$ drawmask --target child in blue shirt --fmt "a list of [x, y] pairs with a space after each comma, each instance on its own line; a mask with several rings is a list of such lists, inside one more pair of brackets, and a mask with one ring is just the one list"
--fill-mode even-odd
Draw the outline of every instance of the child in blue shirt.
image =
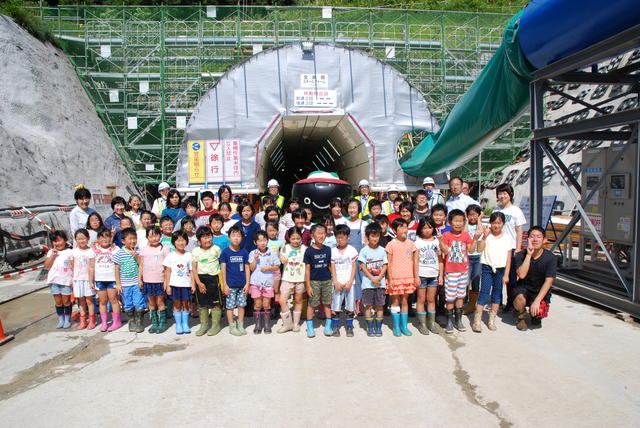
[[245, 200], [238, 205], [238, 212], [241, 216], [241, 220], [237, 223], [241, 228], [243, 235], [241, 247], [247, 251], [248, 253], [256, 249], [256, 246], [253, 239], [256, 232], [260, 229], [260, 225], [253, 220], [254, 210], [253, 206], [251, 205], [249, 201]]
[[[365, 307], [365, 319], [367, 326], [367, 334], [370, 338], [374, 336], [378, 337], [382, 336], [383, 312], [385, 301], [385, 294], [386, 290], [385, 277], [388, 266], [388, 261], [385, 249], [378, 244], [382, 235], [382, 228], [376, 223], [371, 223], [365, 227], [365, 233], [367, 240], [367, 245], [360, 250], [358, 261], [363, 274], [362, 281], [362, 302]], [[372, 311], [375, 307], [375, 320]]]
[[313, 327], [313, 319], [316, 307], [320, 304], [320, 300], [322, 299], [326, 320], [324, 331], [325, 336], [332, 336], [331, 310], [329, 303], [330, 303], [332, 298], [332, 284], [330, 267], [331, 255], [331, 248], [323, 244], [326, 234], [326, 227], [321, 224], [317, 224], [311, 227], [311, 234], [314, 242], [306, 251], [304, 255], [305, 273], [305, 281], [307, 293], [309, 297], [307, 311], [307, 337], [311, 338], [315, 337], [315, 331]]
[[[247, 333], [244, 327], [244, 318], [245, 308], [250, 287], [250, 272], [248, 260], [248, 252], [241, 247], [243, 236], [242, 228], [238, 225], [234, 225], [229, 230], [228, 234], [231, 245], [223, 250], [220, 257], [221, 271], [224, 288], [224, 294], [227, 296], [226, 301], [226, 312], [230, 333], [235, 336], [246, 335]], [[238, 308], [238, 314], [237, 321], [234, 323], [234, 309]]]
[[230, 246], [230, 242], [228, 236], [222, 233], [222, 229], [224, 225], [224, 220], [221, 215], [216, 213], [217, 214], [212, 214], [209, 218], [209, 224], [211, 229], [213, 233], [213, 244], [219, 247], [221, 251]]

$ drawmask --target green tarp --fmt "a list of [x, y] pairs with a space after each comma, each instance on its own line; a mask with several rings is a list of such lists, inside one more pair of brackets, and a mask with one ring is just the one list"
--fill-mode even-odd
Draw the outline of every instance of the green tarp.
[[526, 60], [519, 45], [517, 34], [520, 12], [510, 22], [505, 31], [502, 44], [469, 89], [458, 102], [444, 121], [437, 133], [429, 135], [400, 159], [400, 165], [407, 174], [420, 177], [438, 173], [455, 168], [478, 154], [484, 146], [492, 141], [511, 126], [528, 108], [530, 99], [529, 86], [534, 68]]

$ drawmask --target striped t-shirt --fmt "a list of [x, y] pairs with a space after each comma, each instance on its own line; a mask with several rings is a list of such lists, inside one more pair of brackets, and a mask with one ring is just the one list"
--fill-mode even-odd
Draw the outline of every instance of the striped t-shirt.
[[131, 253], [124, 248], [120, 248], [115, 254], [113, 258], [113, 262], [118, 265], [120, 265], [120, 281], [122, 286], [127, 286], [138, 285], [138, 263], [135, 257], [136, 253]]

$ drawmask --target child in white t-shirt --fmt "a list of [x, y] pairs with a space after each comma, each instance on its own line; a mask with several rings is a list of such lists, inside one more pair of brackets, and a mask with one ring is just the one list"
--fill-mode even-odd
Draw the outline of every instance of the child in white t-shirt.
[[191, 253], [185, 250], [190, 239], [185, 231], [177, 231], [172, 234], [171, 242], [175, 248], [175, 251], [169, 253], [163, 260], [163, 266], [165, 266], [165, 277], [164, 284], [165, 292], [173, 298], [174, 305], [173, 312], [176, 328], [176, 334], [190, 334], [190, 328], [188, 323], [189, 319], [189, 306], [192, 294], [195, 290], [195, 284], [192, 279], [191, 274]]
[[343, 305], [347, 316], [345, 329], [347, 337], [353, 337], [353, 321], [355, 309], [355, 289], [354, 284], [357, 270], [356, 263], [358, 252], [354, 247], [348, 244], [350, 232], [349, 226], [345, 225], [337, 225], [335, 233], [337, 247], [331, 249], [331, 270], [333, 286], [331, 310], [332, 310], [332, 337], [339, 337], [340, 315]]
[[[92, 288], [96, 289], [98, 293], [99, 306], [101, 322], [101, 331], [114, 331], [122, 326], [120, 309], [120, 305], [116, 288], [115, 275], [115, 265], [113, 258], [119, 249], [116, 245], [112, 243], [112, 234], [110, 230], [106, 229], [102, 229], [97, 236], [97, 243], [93, 246], [94, 258], [90, 260], [89, 273], [89, 278]], [[112, 314], [112, 325], [108, 327], [108, 303], [111, 302]]]
[[[288, 232], [289, 243], [285, 244], [282, 249], [280, 255], [280, 259], [284, 267], [280, 287], [276, 286], [275, 291], [281, 310], [281, 316], [283, 321], [282, 326], [277, 332], [282, 333], [290, 331], [298, 332], [300, 329], [299, 324], [301, 317], [303, 298], [305, 291], [305, 275], [304, 254], [307, 248], [302, 243], [302, 236], [300, 231], [296, 227], [291, 227]], [[290, 313], [288, 300], [291, 295], [294, 295], [293, 321]]]
[[90, 330], [96, 327], [95, 309], [93, 299], [96, 293], [95, 288], [89, 280], [89, 267], [95, 254], [88, 244], [90, 239], [89, 233], [86, 229], [82, 228], [75, 232], [75, 236], [76, 248], [72, 249], [73, 283], [73, 289], [74, 295], [78, 300], [80, 311], [80, 324], [77, 329], [80, 330], [86, 328]]
[[73, 273], [72, 270], [72, 251], [67, 248], [67, 234], [63, 231], [53, 231], [50, 236], [54, 248], [48, 251], [44, 264], [44, 268], [48, 270], [47, 281], [51, 289], [58, 317], [57, 329], [71, 327], [71, 301]]
[[[439, 334], [439, 329], [435, 320], [436, 314], [436, 305], [435, 301], [437, 293], [438, 287], [443, 285], [443, 260], [441, 252], [439, 248], [439, 242], [436, 236], [437, 226], [431, 216], [421, 218], [417, 228], [417, 238], [415, 242], [416, 247], [419, 254], [418, 259], [419, 264], [418, 268], [418, 272], [420, 279], [420, 285], [417, 291], [416, 308], [416, 314], [418, 322], [418, 331], [422, 334], [426, 335], [430, 331], [435, 334]], [[425, 300], [428, 304], [425, 312]]]

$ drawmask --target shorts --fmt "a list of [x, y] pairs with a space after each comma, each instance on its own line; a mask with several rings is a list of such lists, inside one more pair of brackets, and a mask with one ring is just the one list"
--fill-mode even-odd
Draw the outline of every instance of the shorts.
[[362, 303], [366, 306], [384, 306], [385, 302], [385, 288], [379, 287], [381, 288], [369, 288], [362, 290]]
[[348, 291], [343, 290], [338, 292], [334, 289], [332, 292], [331, 310], [335, 312], [340, 312], [344, 306], [344, 310], [348, 312], [355, 312], [355, 282]]
[[78, 280], [74, 282], [73, 289], [73, 293], [76, 298], [87, 297], [91, 297], [96, 294], [95, 290], [91, 289], [90, 282], [87, 280]]
[[438, 286], [438, 283], [437, 278], [432, 278], [420, 277], [421, 283], [419, 287], [421, 289], [427, 288], [428, 287], [432, 287], [434, 288]]
[[69, 296], [73, 294], [72, 287], [69, 285], [62, 285], [54, 283], [50, 283], [51, 290], [51, 294], [55, 295], [58, 294], [66, 296]]
[[319, 306], [321, 298], [323, 302], [331, 302], [332, 298], [332, 291], [333, 289], [332, 280], [310, 280], [311, 289], [314, 295], [308, 297], [308, 305], [314, 307]]
[[284, 295], [289, 296], [294, 292], [297, 294], [301, 294], [305, 292], [305, 286], [304, 282], [298, 282], [294, 283], [286, 281], [282, 281], [280, 287], [280, 293]]
[[104, 291], [108, 289], [115, 289], [116, 284], [115, 281], [95, 281], [95, 287], [96, 287], [98, 291]]
[[[523, 286], [519, 286], [514, 289], [513, 297], [523, 294], [526, 300], [526, 306], [530, 306], [536, 298], [538, 294], [539, 290], [535, 290], [529, 289]], [[549, 306], [550, 306], [551, 294], [547, 293], [540, 305], [541, 315], [536, 318], [544, 318], [548, 316]]]
[[234, 288], [230, 287], [230, 293], [226, 299], [226, 309], [233, 309], [237, 307], [245, 307], [247, 303], [247, 296], [244, 292], [244, 288], [240, 287]]
[[445, 302], [454, 302], [458, 299], [463, 299], [466, 297], [466, 293], [468, 284], [468, 280], [469, 276], [468, 271], [460, 272], [444, 273]]
[[191, 292], [191, 287], [179, 287], [171, 286], [172, 296], [172, 300], [176, 301], [177, 300], [190, 301], [192, 293]]
[[220, 306], [222, 299], [219, 284], [219, 279], [217, 275], [215, 276], [203, 274], [199, 274], [198, 276], [200, 280], [205, 286], [205, 293], [201, 293], [199, 288], [196, 284], [195, 301], [198, 305], [198, 306], [211, 308], [215, 306]]
[[162, 283], [144, 283], [143, 282], [144, 286], [143, 294], [147, 296], [148, 297], [154, 297], [165, 296], [166, 294], [164, 291], [164, 284]]
[[273, 287], [262, 287], [254, 285], [250, 285], [250, 293], [252, 298], [254, 299], [262, 297], [271, 298], [275, 297], [275, 292]]
[[139, 285], [131, 285], [129, 286], [123, 286], [123, 290], [121, 294], [122, 300], [124, 304], [124, 310], [126, 311], [134, 309], [144, 309], [146, 306], [146, 301], [145, 297], [140, 289]]

